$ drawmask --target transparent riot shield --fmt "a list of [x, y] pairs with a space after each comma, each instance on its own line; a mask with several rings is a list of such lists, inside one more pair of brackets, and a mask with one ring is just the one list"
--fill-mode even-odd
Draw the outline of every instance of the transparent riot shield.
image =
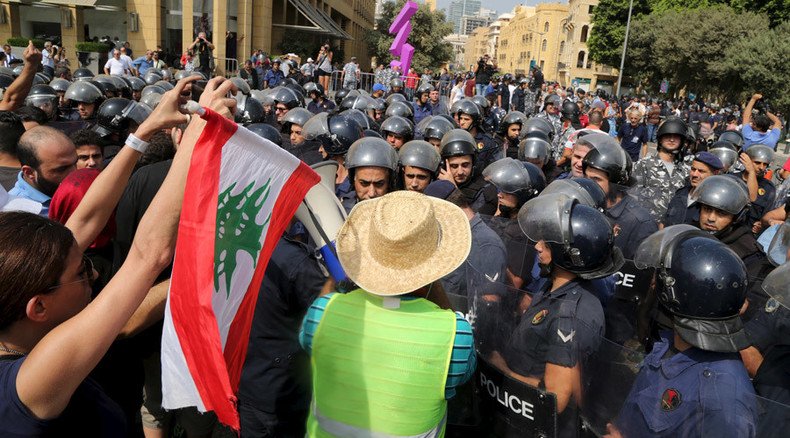
[[479, 415], [477, 436], [492, 437], [569, 437], [588, 436], [589, 430], [582, 427], [582, 411], [585, 389], [594, 375], [586, 371], [588, 361], [602, 344], [604, 331], [603, 310], [593, 289], [597, 287], [606, 287], [604, 282], [581, 281], [550, 292], [547, 284], [517, 288], [505, 280], [493, 279], [472, 264], [467, 264], [469, 314], [473, 317], [473, 327], [478, 358], [478, 369], [474, 378], [476, 402]]

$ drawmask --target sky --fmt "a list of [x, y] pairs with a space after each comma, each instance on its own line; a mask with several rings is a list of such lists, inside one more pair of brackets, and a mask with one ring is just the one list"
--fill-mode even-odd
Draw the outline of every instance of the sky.
[[[508, 12], [511, 12], [515, 5], [520, 4], [524, 4], [532, 6], [542, 3], [551, 2], [551, 0], [524, 0], [520, 1], [516, 0], [482, 0], [481, 3], [484, 8], [496, 10], [500, 14]], [[437, 0], [437, 8], [447, 10], [451, 0]], [[559, 1], [563, 3], [567, 3], [563, 0]]]

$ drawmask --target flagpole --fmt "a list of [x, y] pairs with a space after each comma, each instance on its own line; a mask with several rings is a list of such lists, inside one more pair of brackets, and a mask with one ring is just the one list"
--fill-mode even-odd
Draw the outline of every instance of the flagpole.
[[624, 63], [625, 59], [630, 28], [630, 23], [632, 14], [633, 0], [630, 0], [629, 7], [627, 22], [625, 37], [624, 42], [619, 71], [617, 84], [616, 91], [616, 96], [620, 98], [620, 92], [623, 73]]

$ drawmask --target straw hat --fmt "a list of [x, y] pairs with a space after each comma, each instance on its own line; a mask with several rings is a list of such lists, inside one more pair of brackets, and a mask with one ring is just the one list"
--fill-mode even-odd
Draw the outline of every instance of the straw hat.
[[354, 207], [337, 236], [336, 245], [340, 262], [349, 278], [367, 292], [382, 296], [396, 296], [412, 292], [452, 272], [466, 260], [471, 246], [471, 233], [469, 221], [464, 212], [452, 203], [411, 191], [397, 191], [379, 198], [360, 202]]

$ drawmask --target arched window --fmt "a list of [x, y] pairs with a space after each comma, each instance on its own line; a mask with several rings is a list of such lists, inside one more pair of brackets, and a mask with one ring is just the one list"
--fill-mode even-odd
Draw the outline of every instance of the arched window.
[[561, 41], [560, 44], [559, 49], [559, 53], [563, 53], [564, 51], [565, 45], [565, 41]]
[[545, 22], [544, 27], [544, 32], [548, 32], [549, 30], [549, 22], [547, 22], [549, 21]]
[[542, 43], [541, 49], [542, 51], [546, 51], [547, 47], [547, 41], [545, 38]]
[[585, 51], [580, 51], [577, 58], [577, 68], [584, 68], [585, 55]]
[[581, 30], [581, 33], [580, 42], [584, 43], [586, 42], [588, 37], [589, 27], [588, 25], [584, 25]]

